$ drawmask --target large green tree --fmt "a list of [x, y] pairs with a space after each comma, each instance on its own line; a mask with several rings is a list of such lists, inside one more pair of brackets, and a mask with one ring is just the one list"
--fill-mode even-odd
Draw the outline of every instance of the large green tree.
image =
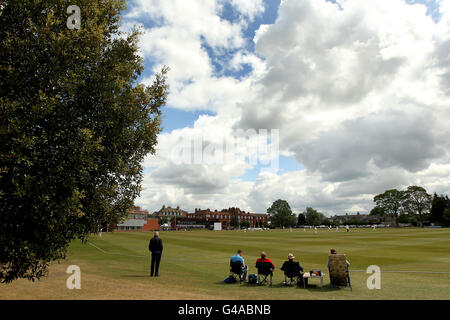
[[394, 217], [395, 221], [395, 226], [398, 227], [398, 216], [401, 212], [404, 206], [406, 197], [404, 191], [400, 191], [396, 189], [390, 189], [381, 194], [379, 194], [374, 197], [374, 201], [377, 207], [381, 208], [385, 214], [388, 214]]
[[431, 208], [432, 204], [432, 196], [426, 192], [425, 188], [418, 186], [409, 186], [405, 192], [405, 206], [410, 213], [414, 214], [418, 214], [419, 218], [419, 225], [423, 227], [423, 215], [429, 212]]
[[[160, 126], [160, 109], [165, 103], [168, 90], [165, 78], [167, 68], [157, 74], [151, 87], [136, 83], [143, 70], [142, 59], [138, 53], [138, 30], [123, 35], [119, 33], [120, 11], [126, 8], [123, 0], [24, 1], [20, 0], [8, 0], [0, 18], [0, 282], [9, 282], [18, 278], [35, 279], [45, 275], [49, 262], [64, 257], [69, 243], [77, 237], [84, 239], [104, 225], [119, 222], [133, 205], [134, 199], [139, 195], [142, 176], [142, 161], [147, 154], [154, 153]], [[77, 5], [81, 10], [81, 29], [68, 29], [68, 5]]]
[[250, 228], [250, 222], [246, 220], [244, 220], [240, 222], [240, 227], [243, 228]]
[[297, 224], [300, 225], [300, 226], [305, 224], [306, 220], [306, 218], [304, 214], [303, 213], [299, 213], [297, 219]]
[[237, 213], [232, 213], [230, 219], [230, 226], [235, 227], [239, 227], [239, 219]]
[[431, 222], [440, 223], [442, 224], [444, 211], [448, 208], [450, 208], [450, 200], [447, 195], [439, 195], [435, 193], [432, 200], [432, 204], [430, 212], [431, 216], [430, 217]]
[[324, 214], [310, 207], [307, 207], [304, 213], [306, 219], [306, 223], [311, 226], [319, 225], [322, 224], [323, 221], [325, 221], [326, 217]]
[[267, 209], [267, 213], [269, 214], [269, 218], [272, 226], [279, 227], [285, 227], [294, 226], [296, 223], [296, 216], [292, 211], [288, 202], [284, 200], [278, 199], [273, 203], [271, 207]]
[[450, 208], [446, 208], [444, 211], [442, 218], [442, 222], [444, 226], [449, 227], [450, 227]]
[[158, 223], [160, 226], [164, 224], [169, 223], [169, 217], [165, 216], [159, 216], [158, 219]]
[[376, 206], [370, 211], [369, 215], [373, 216], [377, 216], [381, 218], [384, 218], [385, 214], [385, 212], [383, 208]]

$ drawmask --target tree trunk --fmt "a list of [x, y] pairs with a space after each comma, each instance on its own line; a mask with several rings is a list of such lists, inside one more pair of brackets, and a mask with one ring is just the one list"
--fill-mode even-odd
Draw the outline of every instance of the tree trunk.
[[424, 226], [422, 220], [422, 215], [421, 211], [417, 212], [419, 213], [419, 225], [422, 229]]

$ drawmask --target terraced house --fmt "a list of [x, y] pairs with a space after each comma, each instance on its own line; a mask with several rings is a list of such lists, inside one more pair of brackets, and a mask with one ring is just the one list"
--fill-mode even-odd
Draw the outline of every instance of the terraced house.
[[161, 209], [159, 211], [155, 211], [153, 214], [153, 216], [160, 217], [164, 216], [167, 217], [176, 217], [185, 216], [189, 213], [185, 211], [180, 209], [179, 205], [175, 208], [170, 207], [172, 206], [167, 206], [167, 208], [164, 204]]
[[231, 226], [231, 222], [234, 216], [238, 224], [243, 221], [248, 221], [250, 227], [258, 227], [262, 225], [267, 225], [268, 221], [268, 217], [267, 214], [246, 212], [234, 207], [223, 209], [220, 211], [216, 210], [212, 211], [208, 208], [203, 210], [196, 207], [194, 212], [177, 218], [172, 220], [172, 229], [208, 228], [219, 222], [222, 224], [222, 229], [229, 229]]

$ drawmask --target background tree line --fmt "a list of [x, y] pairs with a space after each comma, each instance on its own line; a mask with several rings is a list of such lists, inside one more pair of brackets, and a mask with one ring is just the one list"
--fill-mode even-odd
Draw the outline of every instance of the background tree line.
[[293, 227], [299, 225], [319, 225], [323, 224], [327, 225], [331, 224], [328, 218], [322, 213], [312, 208], [308, 207], [305, 211], [297, 215], [293, 213], [289, 204], [286, 200], [278, 199], [272, 205], [267, 211], [269, 218], [272, 227]]
[[401, 223], [411, 223], [423, 227], [425, 223], [433, 223], [445, 226], [450, 226], [450, 201], [447, 195], [439, 195], [435, 193], [432, 197], [424, 188], [419, 186], [410, 186], [405, 190], [390, 189], [381, 194], [376, 195], [374, 198], [376, 205], [372, 210], [370, 214], [385, 217], [389, 215], [394, 218], [396, 227]]
[[[405, 190], [390, 189], [382, 193], [375, 196], [373, 200], [376, 204], [369, 214], [374, 217], [365, 221], [347, 219], [345, 223], [350, 225], [383, 223], [388, 216], [393, 217], [395, 226], [399, 227], [399, 223], [409, 223], [422, 227], [427, 223], [433, 223], [445, 226], [450, 226], [450, 200], [448, 196], [435, 194], [432, 197], [422, 186], [410, 186]], [[272, 227], [289, 227], [307, 225], [313, 226], [324, 225], [335, 225], [331, 220], [322, 213], [310, 207], [297, 215], [293, 213], [289, 204], [286, 200], [277, 199], [267, 211]]]

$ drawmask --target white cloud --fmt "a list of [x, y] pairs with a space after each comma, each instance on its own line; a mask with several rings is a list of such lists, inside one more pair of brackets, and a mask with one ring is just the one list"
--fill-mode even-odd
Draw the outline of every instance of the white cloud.
[[250, 21], [254, 20], [255, 17], [263, 13], [264, 11], [264, 4], [262, 0], [231, 0], [231, 3], [235, 8], [239, 12], [250, 19]]
[[[231, 77], [216, 77], [206, 45], [217, 54], [229, 50], [241, 48], [246, 44], [242, 34], [243, 25], [239, 22], [233, 23], [219, 17], [220, 4], [213, 1], [157, 0], [136, 0], [131, 3], [130, 12], [127, 16], [124, 28], [134, 23], [145, 25], [149, 18], [155, 23], [144, 29], [144, 34], [141, 38], [141, 48], [146, 61], [154, 64], [153, 71], [158, 71], [164, 64], [170, 66], [169, 80], [170, 92], [168, 103], [171, 107], [187, 110], [205, 109], [217, 112], [224, 108], [228, 109], [236, 103], [236, 97], [242, 96], [246, 86]], [[244, 13], [252, 16], [258, 12], [258, 0], [246, 9], [246, 5], [240, 4]], [[146, 83], [151, 82], [151, 77], [142, 81]]]
[[[216, 117], [201, 117], [192, 127], [160, 135], [157, 156], [148, 158], [146, 164], [158, 167], [145, 177], [146, 190], [140, 200], [152, 208], [165, 202], [193, 208], [198, 207], [220, 208], [236, 205], [248, 210], [263, 211], [277, 198], [287, 199], [297, 211], [311, 205], [328, 213], [356, 209], [370, 210], [374, 194], [390, 188], [419, 184], [426, 186], [430, 192], [450, 192], [450, 181], [448, 177], [450, 134], [450, 9], [448, 1], [440, 0], [441, 21], [434, 23], [423, 5], [409, 5], [401, 0], [341, 0], [339, 5], [320, 0], [282, 1], [276, 22], [271, 25], [261, 25], [254, 38], [256, 53], [249, 52], [242, 30], [250, 21], [263, 12], [262, 1], [233, 1], [229, 2], [246, 21], [234, 23], [218, 18], [224, 1], [153, 1], [135, 0], [136, 7], [127, 17], [136, 21], [149, 17], [157, 23], [148, 28], [142, 40], [143, 55], [156, 63], [154, 70], [164, 63], [171, 67], [169, 78], [171, 89], [168, 105], [184, 109], [207, 109], [217, 112]], [[236, 179], [250, 167], [244, 160], [228, 166], [212, 165], [176, 165], [167, 157], [180, 137], [200, 133], [212, 144], [222, 135], [231, 140], [233, 131], [238, 128], [280, 128], [280, 148], [284, 155], [292, 154], [306, 168], [301, 171], [278, 174], [260, 174], [255, 183]], [[239, 71], [248, 63], [254, 70], [241, 80], [215, 73], [214, 66], [205, 44], [216, 54], [234, 51], [233, 57], [222, 65], [228, 70]]]
[[[264, 26], [262, 33], [257, 33], [256, 51], [266, 58], [267, 73], [257, 84], [260, 99], [255, 103], [251, 100], [245, 107], [240, 124], [245, 127], [281, 127], [282, 148], [297, 152], [297, 157], [308, 168], [315, 169], [322, 164], [321, 173], [325, 174], [335, 168], [326, 161], [331, 160], [340, 165], [336, 172], [339, 176], [346, 176], [346, 170], [368, 174], [367, 166], [374, 158], [380, 170], [387, 165], [403, 167], [415, 171], [428, 165], [431, 160], [441, 155], [442, 146], [435, 145], [441, 138], [437, 128], [445, 128], [445, 123], [441, 119], [448, 119], [449, 96], [439, 88], [447, 80], [446, 75], [448, 48], [442, 48], [439, 58], [435, 58], [442, 40], [439, 28], [426, 13], [426, 8], [421, 5], [409, 5], [402, 1], [363, 1], [347, 0], [341, 2], [342, 11], [337, 5], [323, 1], [285, 1], [279, 10], [279, 16], [274, 26]], [[323, 157], [323, 152], [315, 153], [316, 146], [331, 156]], [[364, 139], [364, 144], [358, 143], [358, 139]], [[423, 162], [423, 156], [428, 158], [429, 162]], [[349, 179], [358, 177], [350, 174]], [[400, 111], [404, 115], [396, 116]], [[395, 154], [400, 155], [394, 161]]]

